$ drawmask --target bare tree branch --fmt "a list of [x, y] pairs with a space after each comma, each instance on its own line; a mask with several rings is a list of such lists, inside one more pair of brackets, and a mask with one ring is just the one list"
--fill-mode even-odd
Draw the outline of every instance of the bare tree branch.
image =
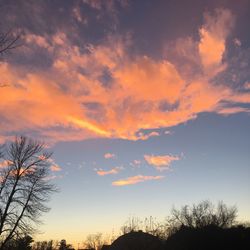
[[21, 34], [14, 35], [13, 32], [9, 31], [5, 33], [0, 33], [0, 54], [2, 54], [6, 52], [16, 48], [20, 46], [21, 45], [16, 42], [20, 39]]

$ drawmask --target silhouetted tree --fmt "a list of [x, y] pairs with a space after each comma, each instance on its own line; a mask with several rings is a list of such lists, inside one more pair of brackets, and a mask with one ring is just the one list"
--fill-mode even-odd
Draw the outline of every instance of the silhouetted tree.
[[52, 192], [56, 191], [55, 186], [49, 183], [49, 170], [51, 153], [45, 151], [42, 143], [23, 137], [17, 137], [14, 142], [9, 143], [2, 146], [0, 152], [1, 161], [0, 176], [0, 249], [2, 250], [9, 241], [14, 238], [19, 238], [24, 235], [34, 233], [36, 224], [40, 222], [39, 217], [43, 212], [47, 212], [49, 209], [46, 205], [46, 203], [49, 199]]
[[237, 215], [237, 208], [234, 206], [230, 207], [226, 206], [223, 202], [219, 202], [216, 209], [212, 202], [207, 201], [203, 201], [197, 205], [190, 206], [186, 205], [179, 210], [175, 209], [175, 207], [172, 211], [172, 215], [167, 219], [169, 231], [174, 231], [182, 226], [194, 228], [202, 228], [208, 226], [216, 226], [222, 228], [226, 228], [232, 226], [235, 222]]
[[19, 239], [17, 239], [17, 250], [31, 250], [32, 248], [31, 243], [32, 245], [33, 240], [31, 236], [27, 235]]
[[33, 241], [32, 237], [28, 235], [24, 235], [26, 236], [17, 239], [13, 239], [7, 242], [4, 249], [7, 250], [30, 250], [32, 249], [32, 245], [31, 245]]
[[121, 227], [122, 234], [127, 234], [125, 233], [140, 231], [140, 230], [150, 234], [161, 238], [165, 238], [166, 227], [165, 224], [158, 222], [155, 217], [149, 216], [151, 217], [146, 217], [143, 219], [141, 219], [137, 217], [129, 217], [125, 224]]
[[35, 242], [33, 245], [32, 250], [53, 250], [57, 249], [56, 247], [58, 244], [58, 242], [55, 242], [52, 240], [48, 241], [43, 241]]
[[60, 242], [59, 250], [71, 250], [72, 248], [73, 247], [69, 244], [67, 244], [65, 239], [62, 239]]
[[86, 239], [84, 243], [84, 247], [88, 248], [89, 249], [101, 250], [102, 246], [105, 244], [107, 244], [107, 240], [104, 239], [102, 233], [97, 233], [93, 234], [89, 234]]
[[243, 226], [235, 226], [227, 228], [223, 228], [218, 226], [213, 225], [209, 225], [201, 228], [197, 228], [185, 226], [181, 226], [178, 230], [167, 239], [165, 246], [165, 250], [193, 250], [197, 249], [208, 250], [220, 250], [224, 249], [231, 250], [245, 250], [250, 248], [250, 228], [246, 228]]

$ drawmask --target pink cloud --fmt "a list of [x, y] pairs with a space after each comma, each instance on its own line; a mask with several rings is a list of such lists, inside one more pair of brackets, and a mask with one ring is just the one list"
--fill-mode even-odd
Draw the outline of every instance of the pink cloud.
[[250, 82], [246, 82], [244, 85], [244, 87], [246, 90], [250, 90]]
[[144, 155], [144, 158], [148, 164], [152, 165], [157, 169], [161, 171], [162, 170], [170, 169], [169, 168], [171, 163], [174, 161], [180, 160], [181, 159], [177, 156], [167, 155], [160, 155], [156, 156], [152, 155]]
[[233, 41], [233, 43], [236, 45], [234, 46], [240, 47], [242, 45], [240, 40], [237, 38], [236, 37]]
[[[50, 165], [50, 170], [53, 172], [58, 172], [62, 170], [60, 166], [56, 163], [54, 159], [50, 158], [48, 159], [47, 160], [47, 161]], [[44, 156], [39, 156], [42, 157]]]
[[165, 133], [163, 134], [170, 135], [171, 133], [171, 131], [167, 130], [163, 132]]
[[140, 167], [141, 161], [139, 160], [134, 160], [129, 164], [133, 167]]
[[245, 112], [246, 113], [250, 113], [250, 109], [241, 107], [227, 107], [229, 108], [225, 107], [227, 108], [222, 108], [217, 112], [220, 114], [225, 115], [229, 115], [237, 113]]
[[114, 159], [116, 157], [115, 154], [109, 153], [105, 153], [104, 156], [105, 159]]
[[101, 176], [109, 175], [118, 174], [122, 169], [122, 167], [114, 167], [116, 168], [112, 168], [111, 170], [104, 171], [106, 170], [101, 169], [97, 170], [96, 168], [96, 173]]
[[163, 176], [148, 176], [139, 175], [135, 176], [129, 177], [125, 179], [122, 179], [112, 182], [113, 187], [114, 186], [119, 186], [132, 185], [142, 182], [153, 180], [159, 180], [165, 177]]
[[141, 133], [138, 134], [137, 139], [140, 140], [147, 140], [152, 137], [159, 136], [161, 135], [157, 132], [155, 131], [151, 132], [147, 134]]

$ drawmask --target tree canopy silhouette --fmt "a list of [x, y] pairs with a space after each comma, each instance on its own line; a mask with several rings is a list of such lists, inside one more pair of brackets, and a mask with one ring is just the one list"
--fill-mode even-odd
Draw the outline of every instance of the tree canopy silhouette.
[[45, 151], [44, 146], [42, 143], [21, 136], [16, 138], [15, 141], [8, 144], [3, 145], [0, 150], [0, 157], [1, 161], [0, 172], [0, 249], [3, 250], [7, 242], [14, 238], [19, 238], [25, 235], [34, 233], [36, 224], [40, 222], [39, 218], [42, 213], [49, 211], [49, 209], [46, 205], [46, 203], [49, 199], [51, 194], [56, 190], [55, 186], [49, 182], [49, 170], [50, 164], [49, 160], [51, 156], [50, 152]]
[[179, 210], [174, 208], [172, 211], [172, 214], [168, 220], [171, 229], [178, 228], [182, 226], [186, 226], [192, 228], [202, 228], [208, 226], [216, 226], [222, 228], [228, 228], [234, 224], [237, 216], [237, 208], [234, 206], [229, 207], [222, 202], [218, 203], [216, 208], [211, 202], [207, 201], [203, 201], [196, 205], [196, 204], [191, 206], [185, 205]]

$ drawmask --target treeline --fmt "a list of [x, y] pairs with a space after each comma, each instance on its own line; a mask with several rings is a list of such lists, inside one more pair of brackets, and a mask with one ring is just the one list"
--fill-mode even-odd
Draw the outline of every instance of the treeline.
[[28, 235], [27, 235], [18, 239], [14, 239], [8, 242], [8, 243], [4, 248], [4, 250], [71, 250], [75, 249], [72, 246], [72, 245], [66, 243], [66, 240], [56, 241], [52, 240], [46, 241], [42, 241], [34, 242], [32, 237]]
[[[207, 200], [200, 203], [190, 206], [186, 205], [178, 209], [172, 209], [171, 215], [163, 222], [159, 222], [152, 217], [146, 218], [144, 220], [134, 217], [128, 219], [121, 229], [121, 233], [119, 236], [105, 237], [100, 233], [88, 235], [86, 239], [82, 244], [82, 248], [89, 249], [101, 250], [103, 245], [107, 245], [120, 236], [134, 232], [142, 231], [155, 236], [161, 243], [161, 249], [166, 250], [173, 250], [218, 249], [238, 249], [236, 250], [250, 249], [250, 227], [247, 223], [243, 224], [237, 223], [237, 209], [233, 206], [229, 207], [220, 201], [216, 206]], [[26, 236], [12, 241], [4, 250], [68, 250], [73, 249], [71, 245], [67, 244], [64, 239], [59, 242], [53, 241], [33, 242], [31, 236]], [[124, 250], [136, 250], [145, 249], [141, 248], [137, 240], [133, 248], [124, 246]], [[111, 244], [110, 250], [113, 249]], [[148, 245], [147, 249], [151, 249]], [[247, 245], [249, 248], [245, 248]], [[158, 246], [157, 250], [160, 250]]]

